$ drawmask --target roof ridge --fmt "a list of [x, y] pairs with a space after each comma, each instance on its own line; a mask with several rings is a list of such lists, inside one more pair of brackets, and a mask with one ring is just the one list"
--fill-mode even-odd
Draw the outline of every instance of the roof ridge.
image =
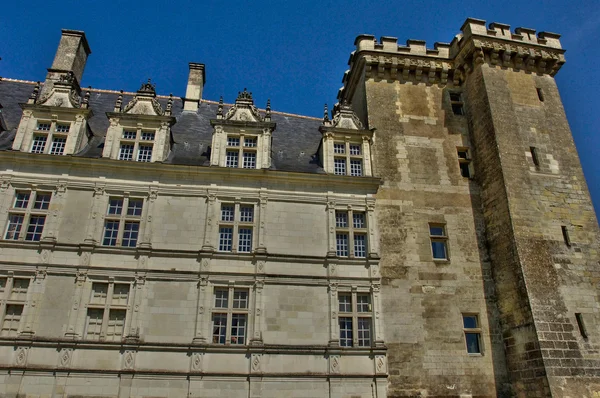
[[[283, 116], [287, 116], [305, 119], [310, 120], [322, 120], [321, 118], [297, 114], [279, 111], [272, 110], [271, 113], [276, 114]], [[97, 92], [101, 93], [114, 94], [135, 95], [137, 92], [129, 92], [117, 90], [113, 90], [96, 88], [92, 88], [88, 90], [92, 92]], [[26, 80], [3, 77], [0, 77], [0, 82], [4, 81], [34, 85], [39, 82]], [[201, 103], [213, 104], [218, 105], [220, 101], [215, 101], [211, 100], [201, 99]], [[171, 97], [168, 95], [158, 95], [157, 93], [156, 98], [167, 99]], [[228, 106], [232, 106], [235, 104], [229, 103], [223, 103], [223, 105]], [[174, 99], [184, 99], [181, 97], [173, 96]], [[265, 109], [259, 108], [258, 107], [259, 111], [265, 112]], [[82, 91], [89, 89], [87, 88], [82, 88]], [[43, 81], [39, 83], [43, 85]]]

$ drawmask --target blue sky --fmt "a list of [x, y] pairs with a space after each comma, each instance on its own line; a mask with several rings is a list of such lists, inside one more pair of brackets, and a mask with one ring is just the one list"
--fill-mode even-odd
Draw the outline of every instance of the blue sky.
[[44, 80], [46, 68], [51, 65], [62, 28], [85, 30], [92, 50], [83, 78], [82, 86], [133, 91], [148, 78], [152, 78], [161, 94], [184, 95], [189, 62], [205, 63], [207, 80], [203, 97], [216, 101], [221, 94], [230, 103], [244, 87], [253, 92], [258, 106], [263, 107], [270, 97], [274, 110], [322, 117], [323, 103], [333, 104], [356, 36], [361, 33], [398, 37], [401, 44], [408, 38], [425, 40], [431, 48], [435, 41], [450, 42], [466, 18], [471, 17], [509, 24], [513, 29], [519, 26], [561, 34], [567, 62], [556, 77], [597, 213], [600, 209], [600, 162], [595, 161], [600, 153], [600, 135], [596, 131], [600, 123], [600, 79], [598, 68], [600, 61], [600, 1], [547, 1], [539, 3], [507, 0], [492, 2], [474, 1], [446, 2], [381, 0], [376, 2], [340, 1], [278, 1], [256, 2], [228, 1], [109, 1], [69, 0], [59, 2], [32, 0], [25, 2], [5, 2], [2, 7], [2, 21], [0, 25], [0, 76], [32, 80]]

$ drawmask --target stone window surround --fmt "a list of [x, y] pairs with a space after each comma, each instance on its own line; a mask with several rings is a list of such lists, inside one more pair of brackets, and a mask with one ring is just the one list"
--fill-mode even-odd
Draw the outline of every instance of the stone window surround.
[[[375, 220], [374, 209], [374, 201], [359, 205], [351, 204], [342, 204], [332, 198], [327, 201], [328, 223], [328, 238], [329, 242], [328, 247], [327, 257], [334, 257], [361, 260], [378, 257], [378, 243], [374, 233], [374, 224]], [[365, 228], [359, 230], [360, 234], [365, 236], [366, 256], [357, 258], [354, 254], [354, 241], [348, 232], [348, 256], [338, 256], [337, 245], [337, 233], [338, 231], [336, 219], [336, 213], [340, 212], [348, 214], [348, 228], [343, 229], [344, 232], [353, 230], [353, 212], [364, 213], [364, 218]]]
[[[226, 134], [226, 160], [225, 167], [243, 168], [250, 169], [256, 169], [257, 165], [259, 138], [256, 134], [248, 134], [241, 132], [238, 134]], [[237, 154], [237, 166], [230, 165], [229, 158], [229, 153], [233, 153], [232, 152]], [[246, 154], [253, 155], [253, 167], [247, 167]], [[234, 143], [237, 138], [237, 145], [231, 145], [232, 141]], [[250, 143], [253, 145], [246, 145]]]
[[[28, 315], [29, 303], [31, 299], [32, 286], [33, 278], [30, 276], [24, 276], [20, 275], [16, 276], [11, 272], [7, 275], [0, 275], [0, 281], [4, 282], [3, 288], [0, 292], [0, 329], [1, 337], [15, 337], [21, 334], [25, 328], [24, 327], [25, 320]], [[9, 333], [4, 336], [7, 317], [12, 315], [6, 313], [9, 307], [20, 309], [18, 317], [18, 326], [15, 334]], [[18, 281], [22, 281], [19, 284], [26, 281], [27, 287], [23, 297], [23, 292], [18, 292], [19, 296], [13, 298], [14, 288]], [[9, 332], [14, 329], [11, 325]], [[1, 287], [2, 283], [0, 282]]]
[[[16, 188], [12, 197], [12, 201], [8, 209], [6, 225], [2, 239], [7, 240], [27, 241], [34, 242], [40, 241], [44, 237], [48, 227], [47, 226], [49, 215], [49, 206], [54, 196], [51, 190], [39, 189], [36, 187], [31, 187], [27, 188]], [[17, 239], [9, 238], [9, 229], [11, 225], [12, 216], [22, 216], [20, 227], [18, 233], [19, 235]], [[30, 236], [29, 229], [31, 218], [36, 216], [43, 217], [44, 222], [41, 225], [41, 231], [35, 231], [35, 235], [30, 239], [26, 239]], [[36, 203], [38, 199], [38, 195], [50, 195], [50, 199], [47, 203], [47, 207], [35, 208]], [[18, 194], [28, 194], [27, 202], [24, 207], [21, 206], [17, 207]], [[36, 239], [38, 233], [40, 239]]]
[[[267, 169], [271, 167], [272, 134], [274, 129], [274, 123], [257, 122], [257, 127], [246, 126], [242, 122], [234, 121], [224, 121], [218, 120], [219, 124], [215, 125], [212, 140], [212, 149], [210, 162], [211, 166], [228, 167], [227, 159], [227, 153], [233, 151], [237, 151], [238, 155], [238, 159], [237, 168], [244, 168], [243, 153], [252, 153], [256, 154], [254, 158], [255, 167], [251, 169]], [[243, 146], [243, 137], [256, 138], [255, 146]], [[240, 138], [240, 146], [234, 146], [229, 145], [228, 138]]]
[[[340, 328], [339, 341], [341, 347], [355, 348], [360, 347], [370, 347], [374, 344], [373, 299], [370, 289], [368, 290], [360, 288], [353, 288], [351, 289], [340, 289], [337, 296], [338, 322]], [[351, 330], [352, 338], [351, 344], [347, 345], [342, 345], [342, 326], [339, 322], [340, 318], [351, 318], [352, 326]], [[369, 333], [368, 344], [364, 344], [364, 340], [361, 342], [359, 338], [359, 333], [361, 329], [359, 324], [362, 319], [368, 319], [369, 321]], [[350, 296], [351, 311], [343, 311], [340, 305], [342, 296]], [[364, 297], [368, 297], [368, 311], [359, 311], [358, 298], [359, 296]]]
[[[128, 326], [131, 324], [131, 313], [132, 293], [134, 293], [134, 285], [128, 280], [116, 280], [112, 278], [104, 279], [97, 278], [89, 279], [84, 282], [83, 297], [84, 306], [81, 312], [80, 327], [78, 328], [81, 332], [82, 339], [89, 340], [87, 337], [89, 325], [89, 314], [90, 310], [103, 310], [103, 316], [101, 324], [101, 330], [98, 339], [90, 339], [92, 340], [105, 341], [107, 329], [109, 325], [109, 318], [111, 310], [125, 311], [125, 316], [123, 322], [123, 329], [121, 338], [127, 335]], [[127, 301], [125, 304], [119, 303], [117, 304], [113, 303], [115, 285], [123, 285], [128, 286], [127, 295]], [[94, 302], [93, 296], [94, 294], [94, 285], [106, 285], [106, 298], [104, 302]], [[109, 341], [121, 341], [115, 338]]]
[[[252, 311], [251, 290], [249, 286], [235, 285], [231, 283], [227, 285], [216, 283], [212, 285], [211, 293], [212, 303], [211, 301], [210, 324], [211, 328], [210, 341], [213, 344], [224, 345], [243, 346], [248, 345], [250, 320]], [[215, 315], [225, 315], [226, 320], [224, 341], [215, 341]], [[245, 326], [244, 324], [243, 342], [241, 343], [235, 338], [239, 336], [233, 336], [234, 325], [232, 320], [235, 315], [244, 316]], [[227, 299], [228, 301], [226, 306], [217, 306], [217, 291], [223, 292], [227, 292]], [[245, 294], [245, 307], [235, 308], [235, 293], [240, 293]]]
[[[142, 239], [143, 235], [143, 229], [145, 225], [145, 221], [147, 214], [147, 198], [136, 195], [132, 196], [128, 193], [114, 194], [106, 192], [106, 201], [102, 219], [102, 230], [99, 242], [100, 245], [106, 247], [135, 248], [138, 246]], [[138, 227], [137, 232], [136, 244], [133, 246], [123, 246], [125, 227], [126, 223], [137, 223]], [[111, 221], [118, 221], [119, 223], [117, 236], [115, 245], [105, 245], [107, 222]], [[141, 215], [131, 215], [127, 214], [130, 207], [130, 201], [134, 201], [142, 200]], [[120, 214], [110, 214], [111, 199], [122, 199], [122, 205]]]
[[[431, 252], [433, 262], [450, 262], [450, 257], [448, 241], [447, 224], [444, 222], [429, 222], [428, 225], [428, 230], [430, 242]], [[444, 257], [436, 257], [434, 248], [434, 244], [442, 244], [444, 249]], [[432, 230], [436, 228], [442, 228], [442, 234], [433, 234]]]
[[[40, 118], [36, 120], [35, 127], [33, 131], [33, 138], [28, 152], [33, 152], [36, 140], [36, 137], [45, 137], [44, 149], [41, 153], [57, 155], [64, 155], [66, 142], [71, 129], [72, 122], [59, 120], [58, 119], [46, 120]], [[61, 153], [54, 153], [56, 148], [54, 144], [58, 142], [57, 139], [64, 139]], [[40, 130], [39, 127], [44, 124], [50, 125], [47, 130]], [[58, 126], [68, 126], [67, 131], [59, 131]], [[37, 151], [34, 153], [40, 153]]]
[[[345, 159], [345, 176], [351, 176], [351, 161], [360, 159], [362, 163], [362, 171], [361, 176], [372, 177], [371, 166], [371, 152], [370, 148], [371, 140], [370, 136], [362, 134], [358, 134], [353, 130], [349, 130], [344, 132], [327, 131], [323, 136], [323, 166], [326, 172], [330, 174], [341, 175], [336, 172], [335, 159]], [[351, 154], [350, 145], [360, 145], [360, 155], [355, 155]], [[345, 153], [336, 153], [336, 144], [341, 144], [342, 142], [345, 147]]]
[[[461, 319], [463, 323], [463, 330], [465, 342], [465, 350], [469, 356], [482, 356], [484, 353], [482, 338], [482, 334], [481, 321], [479, 313], [473, 312], [465, 312], [461, 314]], [[476, 339], [477, 347], [478, 351], [469, 352], [469, 340], [468, 336], [474, 337]], [[467, 318], [475, 318], [475, 327], [467, 327], [466, 322]]]
[[[257, 217], [256, 204], [249, 201], [244, 201], [237, 198], [233, 201], [223, 200], [219, 202], [219, 211], [217, 240], [217, 244], [216, 248], [218, 252], [245, 253], [252, 253], [256, 247], [255, 243], [257, 239], [256, 233], [257, 231]], [[251, 229], [251, 247], [249, 251], [240, 251], [240, 230], [244, 230]], [[221, 242], [222, 236], [221, 228], [231, 228], [231, 249], [229, 250], [222, 248]], [[242, 221], [242, 208], [252, 208], [252, 221]], [[233, 210], [232, 219], [224, 219], [223, 216], [224, 207], [233, 206]]]
[[[138, 126], [132, 127], [123, 126], [121, 135], [118, 146], [119, 149], [117, 159], [120, 160], [126, 160], [142, 162], [150, 162], [154, 160], [154, 145], [157, 132], [158, 133], [157, 129], [153, 129], [143, 128], [142, 124], [136, 125]], [[122, 149], [123, 145], [133, 145], [132, 158], [130, 159], [123, 159]], [[144, 146], [147, 147], [151, 147], [151, 158], [147, 160], [143, 160], [141, 149], [139, 149]], [[136, 134], [135, 138], [129, 138], [125, 136], [126, 132], [135, 132]], [[143, 139], [148, 134], [152, 134], [152, 140]]]

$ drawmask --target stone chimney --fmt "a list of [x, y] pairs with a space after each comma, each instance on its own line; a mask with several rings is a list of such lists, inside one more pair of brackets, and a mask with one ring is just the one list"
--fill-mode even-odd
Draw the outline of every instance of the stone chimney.
[[202, 97], [202, 93], [205, 82], [205, 65], [198, 63], [189, 63], [189, 74], [185, 98], [184, 99], [184, 111], [197, 111]]
[[54, 60], [51, 67], [48, 71], [45, 83], [41, 95], [42, 96], [51, 90], [55, 82], [59, 81], [67, 75], [71, 74], [74, 78], [74, 85], [79, 93], [79, 89], [83, 73], [88, 57], [91, 53], [84, 31], [80, 31], [63, 29], [62, 34]]

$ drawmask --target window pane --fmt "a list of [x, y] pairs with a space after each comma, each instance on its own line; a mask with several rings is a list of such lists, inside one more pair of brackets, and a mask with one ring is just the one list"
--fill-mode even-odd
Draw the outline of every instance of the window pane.
[[473, 315], [463, 315], [463, 324], [464, 328], [478, 328], [478, 325], [477, 316]]
[[361, 229], [366, 227], [365, 222], [365, 214], [363, 213], [354, 212], [353, 215], [353, 227], [357, 229]]
[[347, 228], [348, 226], [348, 214], [345, 212], [336, 211], [336, 227], [339, 228]]
[[50, 131], [51, 125], [50, 123], [40, 122], [37, 125], [37, 130], [42, 131]]
[[139, 145], [137, 160], [137, 161], [144, 162], [150, 162], [152, 157], [153, 145]]
[[334, 174], [339, 175], [346, 175], [346, 159], [341, 159], [337, 158], [335, 159], [334, 160]]
[[109, 316], [106, 333], [106, 340], [111, 341], [116, 341], [120, 340], [123, 334], [126, 314], [126, 310], [116, 309], [110, 309]]
[[219, 233], [219, 250], [222, 251], [230, 251], [232, 250], [232, 246], [233, 230], [231, 227], [221, 227]]
[[127, 215], [130, 216], [141, 216], [142, 214], [143, 203], [143, 199], [132, 199], [130, 198], [128, 202]]
[[135, 140], [137, 136], [137, 131], [133, 131], [129, 130], [131, 131], [123, 131], [123, 139], [128, 139]]
[[221, 207], [221, 221], [229, 222], [233, 222], [234, 220], [234, 205], [228, 204], [223, 204]]
[[344, 154], [345, 152], [345, 143], [334, 143], [334, 153], [337, 154]]
[[243, 155], [243, 168], [252, 168], [252, 169], [256, 168], [256, 153], [254, 152], [244, 152]]
[[445, 232], [444, 229], [446, 229], [442, 226], [430, 226], [430, 235], [435, 236], [445, 236]]
[[232, 314], [231, 337], [231, 344], [245, 344], [245, 338], [247, 319], [247, 314]]
[[152, 132], [143, 131], [141, 134], [141, 140], [144, 141], [153, 141], [155, 138], [155, 134], [156, 133]]
[[241, 206], [240, 209], [240, 221], [243, 222], [253, 222], [253, 213], [254, 207], [252, 206]]
[[357, 312], [361, 312], [363, 313], [367, 312], [371, 312], [371, 305], [370, 294], [357, 294]]
[[42, 215], [40, 216], [31, 216], [30, 219], [25, 240], [30, 241], [40, 241], [42, 234], [46, 216]]
[[339, 317], [340, 337], [340, 346], [345, 347], [352, 347], [352, 317]]
[[213, 314], [213, 343], [220, 344], [225, 344], [226, 340], [227, 320], [227, 314]]
[[446, 250], [446, 242], [444, 241], [438, 241], [432, 240], [431, 244], [432, 246], [432, 251], [434, 260], [435, 259], [447, 259]]
[[350, 146], [350, 155], [361, 155], [361, 147], [360, 145], [352, 144]]
[[55, 131], [59, 133], [68, 133], [70, 130], [70, 124], [58, 124], [57, 122], [56, 126]]
[[34, 205], [34, 209], [47, 210], [49, 207], [50, 200], [51, 198], [51, 194], [49, 193], [37, 193], [35, 199]]
[[467, 352], [470, 353], [476, 354], [481, 353], [480, 344], [480, 334], [478, 333], [465, 333], [465, 337], [467, 349]]
[[356, 234], [354, 236], [354, 256], [357, 257], [362, 258], [366, 257], [366, 235]]
[[348, 256], [348, 235], [346, 234], [342, 234], [338, 233], [337, 235], [336, 233], [336, 252], [337, 256], [341, 256], [346, 257]]
[[27, 208], [30, 196], [30, 192], [17, 192], [16, 194], [14, 208]]
[[123, 199], [121, 198], [110, 198], [109, 201], [108, 215], [120, 215], [122, 211], [123, 207]]
[[352, 298], [351, 294], [339, 294], [338, 299], [339, 297], [339, 312], [343, 312], [350, 313], [352, 312]]
[[240, 228], [238, 232], [238, 251], [241, 252], [251, 252], [252, 246], [252, 229], [250, 228]]
[[33, 142], [31, 152], [34, 153], [44, 153], [44, 151], [47, 139], [47, 136], [35, 136], [33, 140]]
[[215, 289], [214, 291], [215, 307], [216, 308], [228, 308], [228, 289]]
[[102, 309], [88, 309], [87, 321], [86, 334], [86, 339], [99, 340], [101, 332], [103, 316], [104, 312]]
[[350, 175], [353, 176], [361, 176], [363, 175], [362, 170], [362, 160], [351, 160], [350, 163]]
[[54, 137], [52, 141], [51, 149], [50, 150], [50, 154], [55, 155], [62, 155], [64, 152], [65, 147], [66, 143], [66, 138], [62, 137]]
[[232, 137], [228, 136], [227, 139], [227, 145], [230, 146], [234, 147], [238, 147], [240, 143], [240, 138], [238, 137]]
[[245, 137], [244, 140], [244, 147], [256, 147], [257, 145], [257, 138], [255, 137]]
[[135, 144], [121, 144], [119, 156], [119, 160], [131, 160], [133, 159], [134, 145]]
[[104, 233], [103, 245], [108, 246], [117, 246], [117, 240], [119, 225], [119, 221], [106, 221]]
[[122, 246], [127, 247], [135, 247], [137, 243], [139, 231], [139, 222], [135, 222], [127, 221], [125, 224], [123, 233]]
[[13, 281], [13, 285], [12, 290], [10, 296], [10, 300], [20, 301], [24, 301], [26, 300], [28, 288], [30, 283], [30, 279], [16, 278]]
[[238, 167], [238, 152], [236, 151], [227, 151], [226, 154], [226, 167], [231, 167], [235, 168]]
[[249, 291], [236, 289], [234, 292], [233, 308], [236, 309], [244, 309], [248, 308], [248, 292]]
[[358, 318], [358, 331], [357, 329], [358, 335], [358, 346], [366, 347], [371, 345], [371, 318]]
[[22, 227], [24, 216], [20, 215], [11, 214], [9, 217], [9, 221], [6, 234], [5, 239], [15, 240], [19, 239], [20, 233]]

